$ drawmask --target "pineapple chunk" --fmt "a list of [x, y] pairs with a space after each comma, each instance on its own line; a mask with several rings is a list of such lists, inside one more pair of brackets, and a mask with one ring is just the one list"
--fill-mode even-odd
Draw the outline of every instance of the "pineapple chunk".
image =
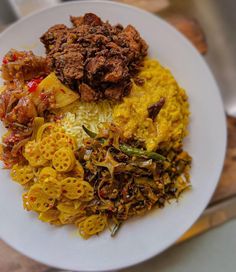
[[46, 78], [42, 80], [38, 86], [37, 90], [33, 95], [39, 97], [40, 93], [44, 92], [44, 91], [48, 92], [52, 91], [54, 93], [55, 99], [55, 105], [53, 108], [57, 109], [58, 108], [62, 108], [72, 103], [78, 99], [79, 99], [79, 94], [73, 91], [69, 88], [63, 84], [61, 82], [56, 76], [55, 73], [51, 72]]

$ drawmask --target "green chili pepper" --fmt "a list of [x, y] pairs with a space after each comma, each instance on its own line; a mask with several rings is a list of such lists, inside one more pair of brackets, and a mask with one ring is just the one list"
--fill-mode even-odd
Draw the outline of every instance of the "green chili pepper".
[[82, 127], [86, 134], [92, 138], [96, 138], [97, 134], [91, 131], [83, 125], [82, 126]]
[[[162, 161], [166, 160], [166, 157], [165, 157], [158, 153], [149, 151], [143, 150], [129, 146], [125, 144], [120, 144], [119, 147], [121, 151], [127, 155], [132, 156], [143, 156], [153, 160]], [[83, 125], [82, 127], [87, 135], [91, 137], [92, 138], [96, 138], [97, 134], [93, 132], [88, 129]]]
[[155, 152], [152, 152], [135, 148], [132, 147], [124, 144], [122, 144], [119, 146], [121, 151], [126, 154], [132, 156], [132, 155], [137, 156], [144, 156], [151, 159], [160, 161], [166, 160], [166, 158], [160, 154]]

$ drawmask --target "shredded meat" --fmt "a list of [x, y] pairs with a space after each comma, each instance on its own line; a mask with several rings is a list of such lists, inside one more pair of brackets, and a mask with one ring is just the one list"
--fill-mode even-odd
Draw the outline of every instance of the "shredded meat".
[[144, 58], [147, 54], [147, 45], [138, 32], [133, 26], [129, 25], [124, 28], [120, 25], [112, 26], [107, 22], [103, 22], [96, 14], [88, 13], [80, 17], [70, 17], [73, 27], [69, 28], [64, 25], [56, 25], [50, 28], [40, 39], [45, 46], [47, 55], [47, 62], [62, 82], [80, 93], [82, 101], [94, 101], [106, 98], [114, 100], [119, 100], [130, 92], [131, 84], [131, 77], [137, 74]]
[[29, 80], [33, 78], [47, 75], [49, 72], [49, 67], [47, 64], [47, 59], [39, 56], [35, 56], [32, 52], [33, 51], [21, 51], [11, 50], [5, 55], [4, 60], [2, 66], [2, 78], [7, 81], [12, 81], [17, 79], [18, 80], [22, 82], [23, 81]]

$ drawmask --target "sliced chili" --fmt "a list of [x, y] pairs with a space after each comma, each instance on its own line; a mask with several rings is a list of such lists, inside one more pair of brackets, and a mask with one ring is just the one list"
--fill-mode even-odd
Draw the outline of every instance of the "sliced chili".
[[43, 79], [41, 76], [40, 78], [34, 79], [30, 81], [27, 83], [28, 90], [31, 94], [32, 93], [36, 91], [39, 84]]
[[6, 57], [4, 57], [2, 63], [4, 64], [8, 64], [9, 61], [8, 60]]

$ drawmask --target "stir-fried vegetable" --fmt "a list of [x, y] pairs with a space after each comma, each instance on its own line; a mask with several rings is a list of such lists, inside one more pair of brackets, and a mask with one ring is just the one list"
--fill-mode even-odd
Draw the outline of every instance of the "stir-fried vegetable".
[[162, 154], [155, 152], [149, 152], [142, 149], [140, 144], [136, 143], [136, 145], [129, 142], [126, 143], [119, 131], [115, 126], [106, 127], [100, 130], [98, 134], [95, 133], [83, 126], [84, 130], [90, 137], [84, 142], [84, 146], [78, 150], [78, 155], [84, 168], [85, 179], [93, 185], [95, 198], [91, 204], [90, 209], [94, 212], [107, 214], [114, 225], [111, 229], [111, 236], [114, 237], [123, 222], [134, 215], [140, 215], [151, 209], [154, 206], [163, 207], [167, 201], [178, 198], [182, 191], [190, 187], [189, 182], [189, 170], [191, 162], [191, 158], [187, 153], [180, 150], [172, 150], [166, 151]]
[[[119, 149], [124, 153], [130, 156], [138, 156], [138, 157], [142, 156], [155, 160], [159, 160], [161, 161], [166, 159], [164, 156], [155, 152], [148, 151], [133, 147], [130, 146], [126, 144], [119, 144]], [[84, 126], [82, 126], [84, 130], [87, 134], [89, 136], [92, 138], [96, 138], [97, 134], [91, 131], [87, 128]], [[105, 140], [101, 138], [98, 140], [102, 141]]]
[[112, 238], [116, 235], [123, 223], [131, 217], [144, 214], [155, 206], [160, 208], [173, 199], [178, 199], [181, 193], [190, 187], [189, 178], [189, 171], [191, 163], [191, 158], [188, 153], [181, 150], [162, 150], [157, 153], [144, 150], [141, 143], [125, 139], [117, 127], [110, 124], [104, 124], [97, 134], [84, 127], [85, 132], [90, 136], [84, 141], [84, 145], [77, 148], [72, 137], [68, 135], [58, 126], [54, 123], [44, 123], [44, 118], [36, 117], [33, 122], [31, 139], [27, 138], [23, 140], [23, 148], [24, 161], [19, 164], [14, 164], [11, 174], [11, 178], [29, 190], [23, 195], [24, 209], [36, 211], [42, 221], [57, 225], [72, 224], [76, 225], [81, 236], [86, 239], [102, 231], [109, 225]]

